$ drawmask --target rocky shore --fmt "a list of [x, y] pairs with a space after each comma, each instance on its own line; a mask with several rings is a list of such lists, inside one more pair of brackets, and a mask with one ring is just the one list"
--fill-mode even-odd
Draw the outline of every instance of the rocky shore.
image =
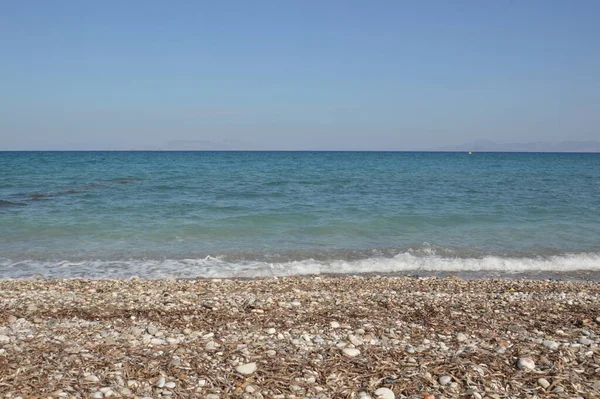
[[0, 398], [103, 398], [114, 397], [147, 398], [385, 398], [554, 398], [600, 398], [600, 283], [580, 282], [438, 278], [378, 277], [311, 277], [256, 280], [0, 280]]

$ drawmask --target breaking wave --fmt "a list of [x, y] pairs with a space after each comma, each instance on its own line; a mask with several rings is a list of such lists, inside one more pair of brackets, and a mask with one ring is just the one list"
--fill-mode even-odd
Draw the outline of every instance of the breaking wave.
[[512, 257], [486, 256], [478, 258], [463, 258], [432, 255], [428, 256], [419, 256], [406, 252], [390, 257], [378, 257], [355, 260], [319, 260], [309, 259], [281, 262], [251, 261], [227, 261], [225, 257], [210, 257], [196, 259], [130, 260], [44, 261], [0, 259], [0, 273], [5, 278], [128, 278], [134, 276], [151, 279], [176, 278], [254, 278], [326, 274], [341, 275], [384, 273], [400, 274], [423, 273], [427, 274], [472, 272], [481, 277], [496, 275], [500, 273], [538, 273], [542, 272], [563, 273], [581, 271], [600, 272], [600, 253], [565, 254], [542, 257]]

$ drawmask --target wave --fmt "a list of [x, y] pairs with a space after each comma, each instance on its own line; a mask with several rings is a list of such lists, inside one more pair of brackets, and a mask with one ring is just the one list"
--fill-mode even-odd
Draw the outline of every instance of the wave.
[[19, 202], [4, 200], [0, 200], [0, 208], [6, 207], [25, 206], [26, 206], [26, 204]]
[[6, 278], [127, 278], [134, 276], [151, 279], [174, 278], [253, 278], [326, 274], [341, 275], [387, 273], [398, 274], [431, 273], [429, 274], [470, 272], [482, 277], [506, 273], [537, 273], [542, 272], [565, 273], [580, 271], [600, 272], [600, 253], [567, 254], [544, 257], [511, 257], [487, 256], [480, 258], [456, 258], [433, 255], [429, 256], [416, 256], [410, 253], [401, 253], [389, 258], [376, 257], [351, 261], [343, 260], [319, 261], [312, 259], [282, 262], [248, 261], [231, 262], [222, 257], [210, 257], [197, 259], [127, 260], [45, 261], [0, 259], [0, 274]]

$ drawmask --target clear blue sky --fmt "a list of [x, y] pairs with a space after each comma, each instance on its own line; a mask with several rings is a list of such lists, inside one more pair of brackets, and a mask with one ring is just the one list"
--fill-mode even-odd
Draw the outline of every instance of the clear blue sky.
[[239, 140], [256, 149], [385, 149], [402, 150], [434, 148], [483, 138], [507, 143], [511, 141], [600, 140], [600, 1], [507, 0], [481, 1], [261, 1], [0, 1], [0, 149], [101, 149], [160, 148], [173, 140]]

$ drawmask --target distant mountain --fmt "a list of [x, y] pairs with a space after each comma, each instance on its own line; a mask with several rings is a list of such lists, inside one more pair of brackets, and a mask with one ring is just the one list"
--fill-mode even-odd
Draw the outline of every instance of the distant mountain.
[[535, 142], [519, 143], [499, 143], [488, 140], [477, 140], [472, 142], [456, 146], [450, 146], [439, 149], [443, 151], [466, 151], [489, 152], [600, 152], [600, 142], [596, 141], [564, 141], [557, 143], [539, 141]]
[[252, 145], [248, 143], [238, 140], [224, 140], [220, 141], [198, 140], [174, 140], [165, 144], [162, 150], [179, 151], [211, 151], [244, 150], [248, 150], [252, 149]]

